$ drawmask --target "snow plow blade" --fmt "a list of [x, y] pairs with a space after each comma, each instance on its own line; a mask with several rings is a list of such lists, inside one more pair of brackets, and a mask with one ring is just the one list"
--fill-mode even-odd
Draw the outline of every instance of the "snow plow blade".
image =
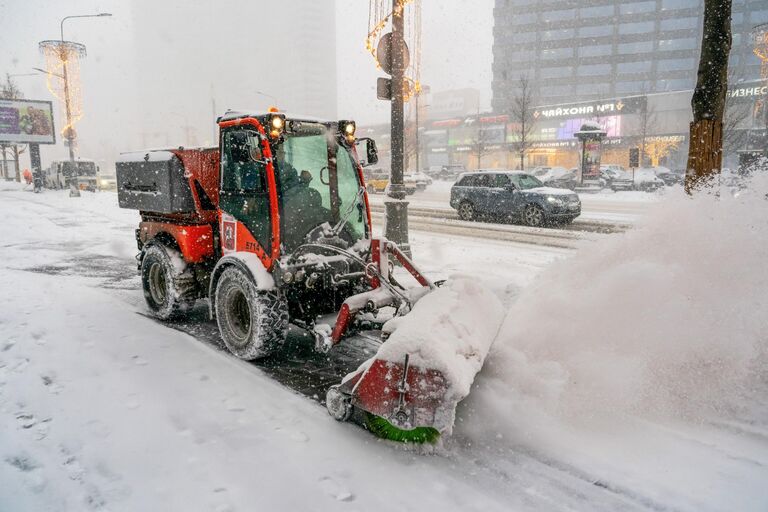
[[349, 405], [364, 413], [363, 421], [366, 427], [379, 437], [404, 442], [433, 442], [452, 425], [453, 414], [456, 404], [451, 404], [446, 395], [448, 388], [446, 379], [439, 371], [412, 366], [408, 362], [398, 363], [375, 359], [366, 367], [360, 369], [349, 377], [335, 390], [349, 397]]
[[[454, 423], [456, 407], [468, 394], [476, 375], [480, 371], [503, 319], [503, 308], [495, 294], [472, 280], [465, 278], [457, 278], [421, 298], [409, 314], [399, 319], [395, 330], [381, 346], [375, 356], [327, 392], [326, 403], [330, 414], [339, 420], [349, 419], [358, 410], [365, 427], [379, 437], [404, 442], [434, 442], [441, 434], [450, 434]], [[483, 322], [478, 322], [478, 313], [482, 313]]]

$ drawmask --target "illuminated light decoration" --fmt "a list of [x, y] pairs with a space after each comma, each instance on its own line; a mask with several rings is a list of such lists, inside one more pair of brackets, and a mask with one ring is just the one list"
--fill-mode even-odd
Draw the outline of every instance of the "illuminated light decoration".
[[274, 106], [270, 106], [268, 110], [269, 113], [275, 113], [279, 112], [279, 109], [276, 107]]
[[65, 121], [61, 129], [61, 133], [65, 140], [70, 140], [76, 149], [76, 139], [75, 125], [83, 118], [81, 80], [80, 75], [80, 59], [86, 56], [86, 49], [84, 45], [70, 41], [52, 40], [39, 42], [39, 48], [45, 59], [45, 67], [47, 74], [47, 87], [51, 94], [59, 100]]
[[[768, 81], [768, 23], [764, 23], [756, 26], [750, 32], [750, 36], [753, 46], [753, 53], [761, 60], [761, 67], [760, 76], [762, 81]], [[768, 108], [766, 108], [766, 100], [761, 98], [756, 101], [755, 106], [754, 116], [758, 117], [762, 110], [768, 124]]]
[[[377, 55], [378, 42], [384, 34], [383, 32], [392, 16], [406, 16], [404, 39], [412, 54], [408, 68], [405, 71], [403, 86], [403, 98], [406, 103], [415, 95], [421, 92], [420, 75], [421, 47], [421, 0], [397, 0], [393, 12], [388, 7], [392, 2], [388, 0], [369, 0], [369, 31], [365, 41], [365, 48], [371, 55], [378, 70], [382, 67]], [[412, 9], [406, 10], [407, 4], [412, 4]]]

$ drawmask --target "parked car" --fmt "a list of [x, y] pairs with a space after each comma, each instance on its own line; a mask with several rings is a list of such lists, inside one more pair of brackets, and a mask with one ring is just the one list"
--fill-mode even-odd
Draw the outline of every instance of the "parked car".
[[682, 185], [685, 180], [685, 169], [680, 169], [670, 170], [666, 168], [657, 168], [656, 176], [662, 180], [666, 186]]
[[553, 187], [557, 188], [574, 190], [578, 186], [580, 185], [579, 178], [579, 172], [578, 168], [572, 168], [559, 175], [550, 178], [546, 180], [542, 180], [545, 186]]
[[434, 179], [447, 180], [456, 180], [462, 173], [467, 172], [463, 165], [459, 164], [449, 164], [451, 165], [431, 166], [428, 172]]
[[363, 170], [366, 187], [368, 193], [383, 193], [389, 183], [389, 173], [380, 168], [364, 168]]
[[665, 186], [665, 182], [657, 176], [657, 169], [662, 169], [669, 173], [669, 169], [657, 167], [655, 168], [641, 168], [636, 170], [634, 174], [634, 186], [635, 190], [649, 192], [653, 192], [662, 188]]
[[406, 182], [410, 182], [415, 184], [417, 190], [421, 191], [425, 190], [428, 186], [432, 184], [433, 182], [432, 178], [421, 172], [412, 172], [405, 175]]
[[567, 190], [547, 187], [539, 180], [530, 174], [520, 171], [480, 171], [463, 174], [451, 188], [450, 205], [456, 210], [462, 220], [474, 220], [484, 217], [518, 220], [528, 225], [537, 227], [559, 223], [570, 223], [581, 214], [581, 204], [577, 194]]
[[72, 185], [81, 190], [96, 191], [98, 183], [97, 182], [100, 169], [93, 160], [78, 158], [74, 162], [67, 160], [60, 160], [52, 161], [50, 165], [44, 172], [44, 187], [52, 189], [62, 189], [70, 187]]
[[567, 173], [569, 171], [563, 167], [555, 166], [556, 167], [539, 166], [532, 169], [529, 173], [544, 183], [550, 180], [561, 176]]
[[601, 174], [607, 182], [607, 186], [614, 191], [630, 191], [635, 189], [632, 173], [628, 171], [605, 170]]

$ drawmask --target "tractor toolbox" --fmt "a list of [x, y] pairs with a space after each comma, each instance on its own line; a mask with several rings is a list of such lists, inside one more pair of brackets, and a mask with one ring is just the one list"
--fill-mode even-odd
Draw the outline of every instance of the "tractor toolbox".
[[185, 176], [185, 169], [181, 161], [173, 152], [167, 151], [124, 153], [116, 163], [116, 172], [119, 207], [152, 212], [179, 213], [194, 212], [196, 207], [190, 188], [189, 181]]

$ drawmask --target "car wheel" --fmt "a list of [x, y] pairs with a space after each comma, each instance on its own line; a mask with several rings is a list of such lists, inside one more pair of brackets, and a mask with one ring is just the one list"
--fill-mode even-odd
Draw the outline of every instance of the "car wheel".
[[532, 203], [525, 206], [523, 217], [526, 225], [533, 227], [540, 227], [544, 225], [545, 221], [545, 217], [544, 210], [537, 204]]
[[474, 220], [475, 216], [475, 208], [471, 203], [467, 201], [463, 201], [458, 208], [458, 213], [459, 217], [463, 220], [468, 221]]

